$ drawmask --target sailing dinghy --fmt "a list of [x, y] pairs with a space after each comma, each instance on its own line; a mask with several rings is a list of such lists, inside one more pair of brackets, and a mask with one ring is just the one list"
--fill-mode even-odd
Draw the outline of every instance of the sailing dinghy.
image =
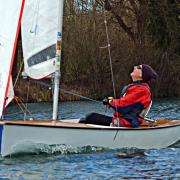
[[[160, 120], [148, 123], [144, 123], [138, 128], [112, 127], [88, 124], [80, 124], [78, 119], [57, 120], [58, 99], [59, 89], [62, 34], [63, 0], [42, 0], [36, 1], [26, 0], [17, 0], [15, 1], [7, 0], [0, 2], [0, 23], [1, 21], [0, 35], [0, 114], [2, 121], [0, 121], [0, 151], [2, 156], [7, 156], [12, 154], [22, 152], [19, 148], [22, 145], [26, 144], [65, 145], [69, 145], [72, 147], [78, 147], [91, 146], [108, 148], [112, 149], [119, 148], [127, 148], [132, 147], [144, 149], [159, 148], [165, 148], [175, 143], [180, 140], [180, 120]], [[3, 119], [5, 109], [7, 105], [13, 97], [13, 87], [11, 81], [11, 74], [20, 26], [21, 22], [24, 60], [25, 67], [24, 74], [33, 79], [40, 79], [54, 75], [54, 83], [53, 114], [52, 119], [42, 120], [13, 120], [7, 121]]]

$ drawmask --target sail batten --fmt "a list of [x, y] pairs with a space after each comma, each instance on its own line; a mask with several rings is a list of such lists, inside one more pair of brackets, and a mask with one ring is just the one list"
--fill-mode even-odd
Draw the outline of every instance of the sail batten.
[[26, 0], [26, 3], [23, 15], [21, 33], [22, 31], [22, 40], [24, 60], [24, 73], [28, 76], [33, 79], [41, 79], [50, 75], [55, 72], [55, 68], [54, 64], [56, 55], [56, 37], [58, 25], [58, 0], [50, 0], [52, 1], [46, 0]]

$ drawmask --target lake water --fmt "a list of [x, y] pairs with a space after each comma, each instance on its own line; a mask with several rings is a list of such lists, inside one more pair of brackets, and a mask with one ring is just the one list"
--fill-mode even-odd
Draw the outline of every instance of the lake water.
[[[46, 180], [69, 179], [95, 180], [104, 179], [113, 179], [111, 180], [128, 179], [180, 179], [180, 143], [178, 143], [173, 146], [168, 148], [157, 150], [152, 149], [148, 150], [128, 149], [111, 150], [92, 147], [88, 147], [80, 149], [74, 149], [64, 146], [47, 147], [31, 150], [30, 153], [22, 154], [8, 158], [0, 158], [0, 179], [7, 180]], [[77, 118], [85, 116], [86, 113], [92, 112], [96, 112], [108, 114], [112, 114], [111, 110], [105, 113], [103, 106], [97, 103], [84, 101], [78, 102], [70, 102], [60, 103], [59, 115], [62, 119], [71, 118]], [[180, 119], [180, 100], [175, 99], [173, 100], [162, 100], [155, 103], [152, 108], [149, 115], [151, 118], [158, 119]], [[31, 116], [27, 115], [28, 119], [33, 118], [40, 119], [51, 118], [52, 108], [51, 103], [41, 103], [37, 104], [28, 104], [28, 108], [32, 114]], [[18, 107], [13, 105], [7, 109], [6, 116], [7, 119], [20, 119], [24, 118], [24, 115]]]

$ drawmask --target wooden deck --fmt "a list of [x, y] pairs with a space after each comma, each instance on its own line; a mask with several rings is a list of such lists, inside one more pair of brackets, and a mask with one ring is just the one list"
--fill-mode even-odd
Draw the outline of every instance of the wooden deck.
[[91, 127], [85, 124], [75, 123], [67, 122], [63, 122], [59, 120], [55, 121], [51, 120], [16, 120], [14, 121], [1, 121], [0, 124], [7, 124], [22, 125], [35, 125], [40, 126], [38, 125], [45, 126], [52, 126], [63, 127], [61, 126], [66, 127], [73, 127], [71, 126], [78, 127]]
[[[104, 126], [96, 125], [86, 124], [71, 122], [64, 122], [59, 120], [55, 121], [51, 120], [15, 120], [13, 121], [0, 121], [0, 124], [5, 125], [24, 125], [29, 126], [27, 125], [34, 126], [40, 126], [57, 127], [63, 127], [86, 128], [109, 128], [115, 128], [117, 127]], [[180, 120], [159, 120], [153, 123], [145, 122], [140, 126], [140, 128], [157, 127], [167, 126], [174, 125], [180, 125]]]
[[157, 126], [172, 125], [179, 124], [180, 126], [180, 120], [170, 120], [160, 119], [154, 122], [146, 122], [144, 121], [141, 126]]

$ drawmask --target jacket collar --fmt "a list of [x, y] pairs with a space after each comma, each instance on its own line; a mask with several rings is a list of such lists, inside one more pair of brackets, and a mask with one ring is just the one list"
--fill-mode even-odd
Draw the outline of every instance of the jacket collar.
[[144, 81], [140, 80], [136, 80], [138, 81], [133, 81], [132, 84], [140, 84]]

